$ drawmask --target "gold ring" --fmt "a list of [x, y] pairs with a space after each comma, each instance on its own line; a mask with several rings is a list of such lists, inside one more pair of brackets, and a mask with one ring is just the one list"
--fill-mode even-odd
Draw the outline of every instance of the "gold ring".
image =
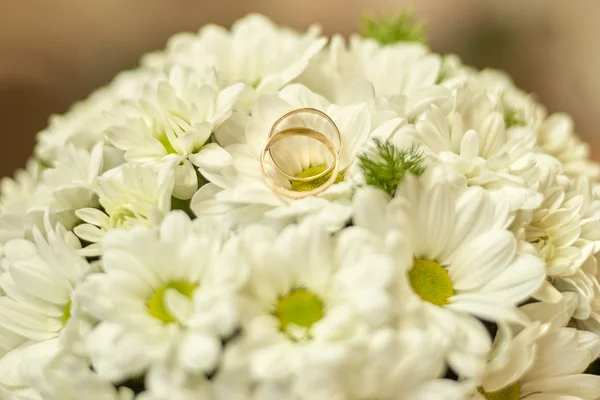
[[[296, 131], [296, 136], [306, 136], [314, 138], [313, 133], [319, 134], [325, 137], [328, 143], [332, 142], [321, 132], [305, 127], [296, 127], [288, 128], [280, 132], [276, 132], [276, 128], [286, 119], [294, 115], [302, 113], [308, 113], [316, 115], [326, 120], [333, 128], [338, 140], [337, 159], [341, 158], [342, 146], [342, 138], [339, 129], [333, 120], [328, 115], [321, 111], [313, 108], [302, 108], [289, 111], [283, 115], [273, 124], [269, 133], [269, 139], [274, 136], [284, 132]], [[307, 178], [298, 178], [287, 173], [277, 162], [273, 156], [269, 145], [269, 155], [274, 166], [279, 172], [283, 176], [290, 180], [302, 181], [307, 182], [319, 179], [331, 173], [333, 169], [333, 164], [317, 175]], [[325, 144], [322, 140], [321, 142]]]
[[[299, 133], [295, 127], [291, 129], [287, 129], [271, 136], [261, 153], [261, 157], [260, 161], [262, 174], [268, 187], [279, 195], [294, 199], [299, 199], [320, 194], [333, 184], [339, 175], [339, 149], [324, 135], [318, 132], [310, 130], [305, 132]], [[305, 136], [316, 140], [324, 144], [333, 156], [334, 160], [332, 164], [325, 170], [331, 171], [331, 176], [319, 187], [308, 191], [298, 192], [287, 189], [276, 183], [274, 179], [267, 173], [265, 166], [267, 155], [272, 159], [270, 152], [271, 147], [279, 141], [294, 136]], [[314, 181], [326, 175], [321, 173], [307, 179], [294, 177], [288, 178], [289, 180], [300, 181]]]

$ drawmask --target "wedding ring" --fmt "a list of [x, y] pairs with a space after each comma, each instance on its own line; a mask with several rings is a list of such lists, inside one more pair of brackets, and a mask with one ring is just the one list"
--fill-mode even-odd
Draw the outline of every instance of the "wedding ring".
[[[341, 134], [336, 124], [328, 115], [321, 111], [313, 108], [302, 108], [289, 111], [283, 115], [273, 124], [269, 133], [269, 138], [284, 132], [294, 131], [298, 134], [294, 136], [307, 136], [314, 139], [316, 137], [308, 135], [310, 132], [319, 134], [325, 137], [330, 144], [331, 142], [324, 133], [305, 127], [296, 127], [288, 128], [278, 132], [276, 130], [280, 124], [289, 118], [299, 114], [306, 113], [316, 115], [326, 121], [332, 128], [338, 142], [337, 157], [339, 159], [341, 155], [342, 147], [341, 143], [342, 141]], [[328, 166], [325, 170], [314, 176], [305, 178], [299, 178], [289, 174], [279, 165], [273, 156], [270, 147], [269, 150], [269, 154], [272, 163], [279, 173], [289, 180], [309, 182], [319, 179], [326, 176], [333, 171], [333, 163]]]
[[[339, 175], [339, 162], [341, 154], [341, 135], [338, 128], [328, 115], [318, 110], [310, 108], [304, 108], [291, 111], [285, 114], [276, 121], [271, 128], [267, 142], [261, 153], [260, 161], [262, 174], [268, 187], [276, 194], [290, 199], [299, 199], [316, 195], [321, 193], [334, 184]], [[323, 171], [311, 177], [297, 177], [290, 174], [283, 170], [276, 162], [272, 154], [273, 146], [280, 141], [291, 137], [304, 137], [315, 140], [323, 144], [329, 151], [333, 158], [333, 162]], [[304, 112], [314, 114], [319, 116], [326, 120], [332, 127], [338, 139], [338, 147], [324, 134], [318, 131], [305, 127], [293, 127], [287, 128], [277, 131], [278, 126], [289, 117]], [[312, 182], [329, 175], [328, 179], [321, 185], [314, 189], [306, 191], [296, 191], [288, 189], [277, 183], [275, 179], [267, 172], [266, 164], [269, 158], [272, 165], [281, 178], [284, 178], [291, 182]]]

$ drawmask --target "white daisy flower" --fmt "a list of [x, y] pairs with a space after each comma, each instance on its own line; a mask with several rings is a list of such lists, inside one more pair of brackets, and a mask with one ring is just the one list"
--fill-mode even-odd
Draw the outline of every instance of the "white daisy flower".
[[228, 262], [228, 252], [234, 245], [226, 245], [223, 251], [223, 240], [220, 227], [205, 221], [193, 224], [183, 212], [175, 211], [166, 216], [159, 229], [138, 226], [130, 230], [113, 230], [108, 232], [103, 241], [102, 273], [90, 275], [76, 294], [84, 309], [100, 321], [86, 339], [86, 347], [95, 369], [101, 378], [117, 382], [144, 372], [152, 363], [162, 360], [175, 343], [180, 343], [179, 361], [186, 369], [208, 373], [214, 369], [220, 357], [221, 339], [233, 334], [237, 326], [237, 312], [231, 300], [231, 293], [244, 277], [243, 271]]
[[[549, 280], [536, 297], [550, 301], [554, 301], [561, 297], [550, 287], [550, 283], [561, 291], [574, 291], [580, 293], [581, 300], [576, 316], [583, 319], [589, 317], [591, 299], [594, 295], [594, 280], [597, 284], [595, 273], [595, 261], [591, 256], [598, 251], [600, 244], [600, 221], [598, 217], [599, 200], [593, 194], [587, 177], [571, 182], [566, 176], [560, 175], [558, 170], [550, 169], [545, 171], [539, 183], [544, 199], [540, 206], [524, 217], [527, 224], [520, 228], [524, 221], [516, 221], [513, 225], [513, 230], [527, 242], [534, 246], [537, 253], [545, 262]], [[582, 270], [582, 266], [586, 263], [593, 263]]]
[[70, 230], [77, 221], [75, 209], [97, 205], [97, 200], [93, 188], [95, 179], [99, 175], [102, 165], [102, 144], [98, 143], [90, 152], [83, 149], [78, 149], [72, 144], [63, 149], [59, 159], [55, 160], [54, 167], [41, 170], [41, 166], [34, 166], [30, 176], [23, 173], [18, 174], [22, 184], [16, 187], [17, 182], [5, 181], [3, 190], [9, 190], [15, 197], [4, 196], [0, 216], [0, 269], [2, 269], [3, 245], [10, 240], [20, 238], [32, 239], [32, 231], [35, 225], [43, 232], [46, 225], [44, 219], [46, 215], [52, 225], [59, 223]]
[[511, 330], [501, 326], [482, 385], [472, 399], [505, 399], [509, 400], [563, 398], [586, 400], [596, 400], [600, 389], [600, 377], [583, 373], [587, 368], [600, 354], [600, 339], [596, 334], [563, 327], [568, 321], [568, 312], [564, 313], [560, 307], [543, 303], [538, 303], [525, 306], [525, 312], [533, 318], [542, 318], [544, 325], [537, 322], [523, 329], [513, 337]]
[[91, 150], [98, 141], [102, 140], [108, 123], [104, 113], [109, 111], [119, 106], [121, 101], [126, 98], [137, 96], [145, 84], [154, 80], [157, 72], [138, 69], [124, 72], [117, 75], [110, 84], [95, 91], [86, 99], [74, 104], [64, 115], [51, 115], [48, 127], [38, 133], [35, 153], [38, 158], [50, 164], [64, 151], [64, 147], [70, 144], [86, 150]]
[[440, 70], [441, 60], [439, 55], [431, 53], [427, 47], [418, 43], [402, 42], [391, 45], [382, 45], [371, 39], [366, 39], [355, 35], [351, 37], [348, 44], [342, 36], [334, 35], [329, 45], [311, 65], [300, 78], [301, 82], [333, 101], [338, 98], [338, 94], [345, 91], [344, 87], [361, 80], [365, 80], [371, 83], [377, 96], [383, 96], [414, 95], [423, 89], [433, 86], [436, 82]]
[[250, 14], [234, 23], [230, 31], [220, 26], [208, 25], [202, 28], [197, 35], [188, 33], [176, 35], [169, 41], [166, 51], [146, 55], [142, 61], [143, 65], [153, 68], [164, 69], [173, 66], [185, 66], [201, 73], [213, 68], [219, 71], [220, 77], [229, 82], [243, 82], [255, 88], [262, 93], [276, 91], [302, 73], [309, 61], [326, 44], [326, 39], [319, 36], [321, 29], [314, 25], [304, 34], [300, 34], [290, 29], [280, 27], [262, 15]]
[[33, 231], [33, 242], [22, 239], [16, 239], [6, 244], [4, 264], [6, 269], [0, 277], [0, 286], [7, 295], [0, 297], [0, 332], [7, 332], [7, 335], [0, 335], [0, 347], [10, 350], [0, 361], [0, 386], [18, 389], [24, 385], [21, 367], [27, 368], [30, 363], [42, 362], [59, 350], [59, 338], [65, 326], [70, 321], [72, 304], [71, 295], [77, 285], [90, 270], [90, 266], [85, 259], [77, 253], [79, 243], [72, 233], [68, 232], [61, 226], [52, 227], [46, 217], [46, 239], [36, 226]]
[[41, 183], [36, 188], [27, 212], [35, 218], [48, 212], [69, 229], [77, 222], [75, 211], [82, 208], [97, 206], [97, 197], [94, 190], [95, 179], [100, 175], [102, 166], [103, 143], [99, 142], [91, 151], [77, 148], [73, 145], [69, 145], [61, 154], [54, 167], [44, 170]]
[[[201, 167], [200, 172], [212, 183], [202, 186], [192, 199], [191, 206], [196, 215], [215, 214], [224, 214], [233, 226], [262, 221], [292, 221], [317, 213], [335, 229], [341, 227], [349, 216], [349, 199], [355, 185], [356, 168], [352, 168], [361, 150], [370, 136], [388, 137], [403, 122], [399, 118], [389, 121], [373, 131], [369, 110], [365, 103], [343, 106], [331, 104], [322, 97], [313, 93], [302, 85], [294, 84], [286, 87], [277, 95], [272, 94], [260, 96], [252, 110], [252, 117], [245, 123], [245, 139], [242, 143], [233, 143], [225, 147], [232, 157], [232, 167], [221, 170], [218, 174]], [[268, 139], [269, 131], [276, 120], [290, 110], [311, 107], [326, 113], [336, 124], [341, 134], [342, 148], [339, 164], [340, 173], [335, 183], [321, 194], [296, 200], [281, 197], [268, 187], [261, 173], [260, 155]], [[302, 177], [314, 176], [322, 172], [333, 161], [330, 152], [318, 142], [307, 138], [293, 137], [279, 142], [273, 154], [280, 166], [290, 175]], [[316, 189], [328, 179], [324, 178], [309, 183], [299, 182], [291, 183], [285, 179], [277, 179], [278, 184], [289, 190], [301, 192]], [[237, 135], [227, 131], [217, 132], [217, 139], [227, 140], [233, 136], [244, 137], [244, 133], [238, 131], [244, 128], [227, 126], [228, 129], [237, 129]], [[314, 126], [312, 117], [297, 116], [299, 122], [309, 127]], [[323, 128], [323, 132], [326, 136], [330, 132]], [[331, 138], [332, 142], [337, 145], [337, 139]]]
[[383, 46], [370, 39], [365, 39], [358, 36], [352, 36], [348, 45], [342, 36], [334, 35], [330, 43], [311, 63], [307, 69], [297, 80], [315, 92], [322, 95], [332, 102], [339, 104], [350, 104], [357, 101], [367, 102], [371, 110], [376, 127], [387, 119], [399, 115], [411, 120], [430, 104], [439, 104], [444, 107], [450, 107], [450, 92], [446, 87], [436, 86], [436, 80], [440, 72], [440, 56], [429, 52], [428, 48], [418, 43], [404, 42]]
[[366, 344], [365, 355], [358, 360], [357, 375], [349, 374], [346, 378], [350, 387], [350, 398], [359, 400], [368, 399], [392, 399], [396, 400], [411, 399], [436, 399], [443, 400], [464, 399], [466, 388], [457, 382], [437, 378], [445, 373], [444, 355], [439, 345], [420, 329], [410, 325], [412, 321], [404, 321], [406, 326], [401, 325], [399, 330], [383, 329], [372, 334]]
[[0, 181], [0, 211], [2, 214], [17, 210], [22, 211], [30, 201], [41, 178], [42, 174], [43, 168], [39, 161], [32, 159], [28, 161], [26, 168], [17, 170], [13, 178], [4, 177]]
[[497, 207], [487, 192], [474, 186], [456, 194], [450, 183], [408, 175], [391, 202], [388, 195], [382, 191], [369, 187], [361, 189], [355, 194], [353, 221], [355, 225], [366, 227], [383, 240], [395, 260], [397, 272], [395, 297], [398, 303], [424, 316], [430, 328], [446, 333], [448, 344], [446, 356], [451, 367], [460, 375], [475, 377], [481, 372], [484, 358], [491, 344], [487, 331], [476, 318], [494, 322], [505, 321], [523, 323], [528, 321], [515, 306], [532, 295], [545, 279], [544, 262], [537, 257], [517, 252], [517, 240], [505, 227], [507, 223], [506, 209]]
[[499, 105], [502, 109], [506, 127], [526, 127], [539, 134], [541, 128], [547, 113], [546, 109], [536, 101], [535, 96], [527, 93], [516, 87], [511, 77], [503, 71], [486, 68], [481, 71], [463, 65], [456, 56], [445, 56], [439, 80], [440, 84], [449, 88], [460, 88], [466, 83], [477, 91], [485, 91], [490, 100]]
[[228, 154], [218, 144], [209, 142], [212, 131], [231, 115], [234, 104], [244, 88], [244, 83], [235, 84], [221, 90], [202, 78], [187, 70], [180, 68], [173, 68], [162, 80], [145, 86], [142, 94], [124, 102], [121, 108], [111, 113], [111, 121], [106, 130], [106, 138], [117, 148], [125, 151], [125, 158], [129, 163], [160, 164], [169, 162], [178, 163], [175, 172], [175, 196], [182, 199], [189, 199], [198, 188], [198, 179], [194, 165], [209, 168], [225, 165], [230, 161]]
[[0, 180], [0, 261], [3, 257], [3, 247], [6, 242], [12, 239], [23, 238], [25, 234], [25, 228], [29, 223], [26, 213], [32, 197], [41, 178], [42, 168], [40, 162], [33, 160], [28, 161], [26, 169], [18, 170], [15, 174], [14, 178], [9, 178], [5, 177]]
[[506, 128], [501, 105], [491, 101], [485, 92], [472, 91], [467, 85], [454, 91], [452, 98], [453, 108], [448, 113], [435, 105], [431, 105], [428, 110], [421, 115], [415, 123], [404, 128], [393, 137], [394, 143], [401, 149], [417, 143], [434, 164], [445, 166], [457, 177], [461, 177], [467, 186], [480, 186], [492, 192], [498, 197], [511, 199], [512, 210], [535, 208], [541, 200], [535, 187], [538, 172], [537, 158], [535, 154], [536, 136], [533, 130], [523, 127]]
[[151, 166], [144, 166], [128, 164], [109, 171], [97, 180], [96, 189], [103, 211], [93, 208], [84, 208], [76, 211], [76, 215], [84, 222], [74, 228], [74, 232], [82, 239], [92, 243], [83, 250], [86, 256], [100, 256], [101, 248], [100, 242], [108, 230], [119, 228], [129, 229], [134, 226], [140, 225], [155, 226], [159, 224], [164, 216], [171, 210], [171, 196], [174, 184], [173, 167], [168, 164], [158, 169]]
[[574, 132], [573, 121], [571, 117], [565, 114], [557, 113], [549, 116], [544, 122], [538, 137], [538, 144], [546, 153], [555, 157], [562, 163], [564, 169], [564, 173], [571, 178], [586, 176], [596, 180], [600, 177], [600, 165], [590, 160], [590, 149], [588, 145], [582, 142], [578, 135]]
[[345, 229], [334, 237], [314, 218], [300, 224], [288, 226], [279, 234], [269, 228], [257, 225], [246, 229], [242, 235], [245, 251], [239, 261], [249, 263], [252, 273], [244, 292], [243, 311], [243, 332], [252, 380], [257, 382], [257, 398], [272, 399], [278, 392], [284, 398], [303, 398], [324, 399], [339, 398], [347, 389], [344, 384], [344, 370], [350, 366], [363, 342], [371, 337], [370, 332], [390, 322], [391, 314], [390, 299], [387, 288], [391, 282], [392, 268], [391, 261], [375, 251], [376, 244], [368, 233], [356, 228]]

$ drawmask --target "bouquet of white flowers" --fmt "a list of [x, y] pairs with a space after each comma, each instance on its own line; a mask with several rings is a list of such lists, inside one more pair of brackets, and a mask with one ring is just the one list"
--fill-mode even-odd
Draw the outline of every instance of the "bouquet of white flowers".
[[577, 138], [569, 115], [550, 114], [530, 95], [520, 91], [504, 73], [465, 67], [457, 57], [434, 54], [422, 43], [422, 30], [404, 15], [390, 20], [367, 20], [364, 36], [324, 38], [316, 25], [301, 33], [277, 26], [261, 15], [249, 15], [229, 29], [209, 24], [195, 34], [178, 34], [169, 41], [166, 50], [144, 56], [138, 69], [125, 72], [62, 115], [52, 117], [48, 128], [39, 133], [35, 154], [26, 169], [3, 181], [0, 208], [0, 399], [39, 400], [201, 400], [438, 400], [467, 399], [516, 400], [600, 399], [600, 377], [585, 372], [600, 354], [600, 291], [597, 255], [600, 250], [600, 168], [588, 158], [588, 147]]

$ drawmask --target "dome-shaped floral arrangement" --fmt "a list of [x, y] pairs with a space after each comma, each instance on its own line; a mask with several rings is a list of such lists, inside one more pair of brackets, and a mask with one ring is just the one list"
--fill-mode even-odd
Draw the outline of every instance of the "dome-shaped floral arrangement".
[[404, 15], [390, 20], [367, 20], [364, 36], [324, 38], [316, 25], [303, 33], [280, 27], [261, 15], [248, 15], [228, 29], [213, 25], [171, 38], [165, 50], [143, 56], [140, 68], [121, 73], [110, 83], [50, 122], [38, 136], [35, 154], [25, 169], [2, 181], [0, 204], [0, 399], [17, 400], [210, 400], [420, 400], [465, 399], [516, 400], [600, 399], [600, 377], [585, 372], [600, 354], [600, 291], [597, 255], [600, 248], [600, 173], [566, 114], [551, 114], [530, 95], [518, 89], [503, 72], [479, 71], [462, 65], [457, 57], [433, 54], [423, 42], [423, 30]]

